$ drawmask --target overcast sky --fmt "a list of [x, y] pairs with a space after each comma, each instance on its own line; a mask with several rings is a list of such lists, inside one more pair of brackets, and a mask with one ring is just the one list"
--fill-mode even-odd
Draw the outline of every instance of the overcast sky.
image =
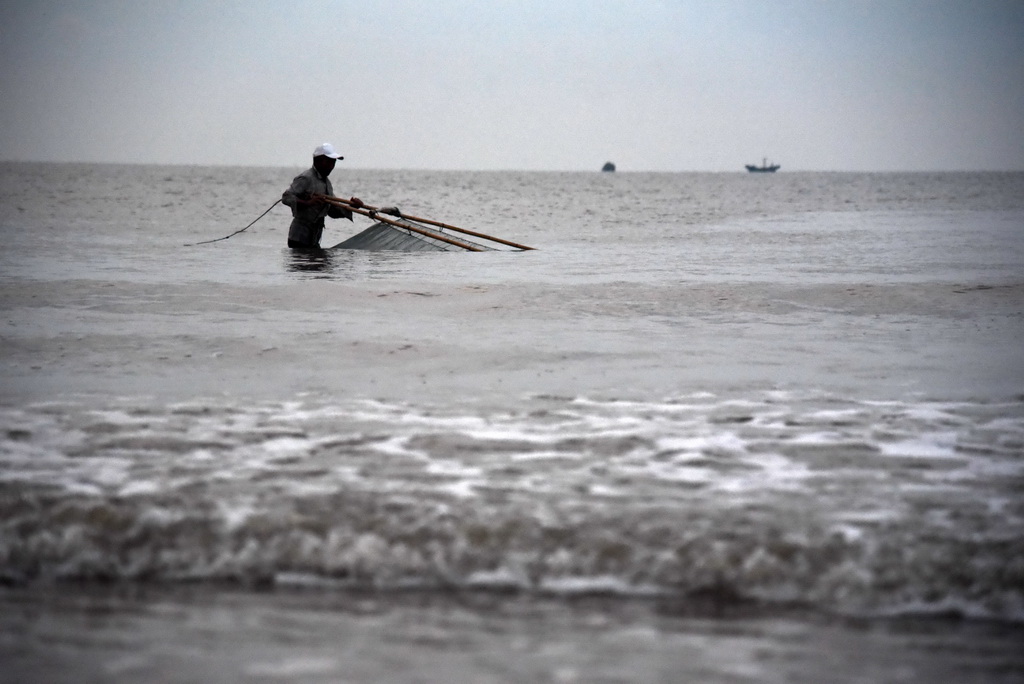
[[1016, 0], [427, 0], [0, 0], [0, 160], [304, 166], [317, 143], [331, 140], [353, 168], [595, 170], [610, 159], [623, 171], [732, 171], [768, 156], [788, 170], [1024, 170], [1024, 2]]

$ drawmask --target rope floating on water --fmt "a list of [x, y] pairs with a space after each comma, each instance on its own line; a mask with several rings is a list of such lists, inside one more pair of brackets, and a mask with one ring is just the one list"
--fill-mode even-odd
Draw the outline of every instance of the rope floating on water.
[[194, 243], [187, 243], [183, 246], [194, 246], [213, 243], [219, 241], [225, 240], [248, 229], [267, 214], [278, 204], [283, 201], [279, 199], [260, 215], [249, 224], [243, 228], [223, 237]]

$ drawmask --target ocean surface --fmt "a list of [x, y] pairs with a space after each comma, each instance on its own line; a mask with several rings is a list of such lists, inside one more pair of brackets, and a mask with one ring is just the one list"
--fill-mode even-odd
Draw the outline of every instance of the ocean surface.
[[[1024, 682], [1024, 248], [1024, 173], [562, 173], [335, 170], [336, 192], [536, 247], [475, 253], [292, 252], [284, 247], [290, 215], [280, 204], [248, 229], [218, 243], [270, 208], [300, 169], [2, 163], [0, 178], [0, 682], [849, 682]], [[338, 244], [372, 222], [328, 221], [323, 244]]]

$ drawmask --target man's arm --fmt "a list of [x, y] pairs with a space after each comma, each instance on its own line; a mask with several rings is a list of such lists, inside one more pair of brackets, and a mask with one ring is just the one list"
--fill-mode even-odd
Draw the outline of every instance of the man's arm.
[[353, 214], [350, 210], [339, 207], [335, 205], [330, 205], [328, 211], [328, 216], [333, 219], [339, 219], [346, 218], [353, 221]]
[[315, 202], [310, 197], [310, 182], [308, 178], [303, 175], [296, 176], [291, 185], [282, 195], [282, 203], [293, 208], [312, 204]]
[[[349, 209], [343, 208], [333, 204], [328, 208], [328, 216], [335, 219], [344, 218], [351, 220], [353, 220], [353, 212]], [[354, 207], [361, 208], [365, 205], [363, 203], [358, 197], [352, 197], [348, 202]]]

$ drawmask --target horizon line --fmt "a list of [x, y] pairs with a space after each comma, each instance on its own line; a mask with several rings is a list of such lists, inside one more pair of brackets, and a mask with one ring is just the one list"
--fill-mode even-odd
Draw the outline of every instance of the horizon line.
[[[400, 167], [355, 166], [336, 167], [335, 172], [356, 171], [405, 171], [473, 173], [595, 173], [611, 176], [618, 174], [643, 173], [749, 173], [742, 165], [735, 169], [622, 169], [617, 167], [615, 171], [604, 171], [600, 168], [552, 168], [548, 169], [530, 168], [464, 168]], [[305, 164], [238, 164], [174, 162], [141, 162], [109, 161], [0, 159], [0, 164], [26, 164], [118, 166], [136, 166], [190, 168], [251, 168], [284, 169], [305, 168]], [[758, 175], [770, 175], [800, 173], [1013, 173], [1024, 173], [1024, 167], [1018, 169], [996, 168], [951, 168], [943, 169], [931, 168], [909, 169], [830, 169], [798, 168], [786, 169], [782, 165], [779, 171], [769, 174], [753, 174]]]

